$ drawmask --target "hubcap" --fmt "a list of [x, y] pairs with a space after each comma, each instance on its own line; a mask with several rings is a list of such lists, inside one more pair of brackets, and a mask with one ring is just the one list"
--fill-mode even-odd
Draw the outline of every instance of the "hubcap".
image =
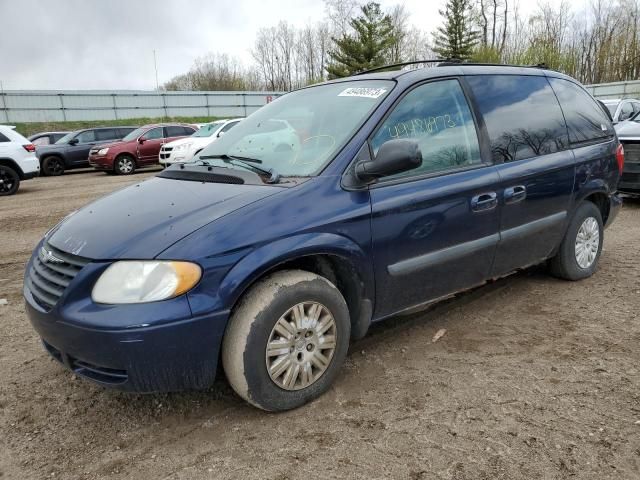
[[4, 193], [9, 192], [12, 190], [15, 181], [12, 177], [12, 175], [5, 170], [0, 168], [0, 192]]
[[317, 381], [325, 372], [330, 364], [335, 351], [337, 334], [335, 319], [329, 310], [323, 305], [316, 302], [304, 302], [296, 305], [288, 310], [276, 323], [270, 335], [266, 349], [266, 365], [270, 378], [280, 387], [288, 391], [298, 390], [307, 387]]
[[126, 159], [121, 159], [119, 162], [119, 168], [122, 173], [129, 173], [132, 171], [133, 167], [132, 161], [130, 159], [124, 158]]
[[60, 161], [56, 159], [51, 162], [51, 166], [50, 169], [52, 173], [56, 175], [61, 173], [62, 171], [62, 165]]
[[578, 231], [575, 243], [575, 257], [579, 266], [584, 269], [589, 268], [594, 262], [598, 253], [600, 236], [599, 225], [596, 219], [592, 217], [588, 217], [583, 222]]

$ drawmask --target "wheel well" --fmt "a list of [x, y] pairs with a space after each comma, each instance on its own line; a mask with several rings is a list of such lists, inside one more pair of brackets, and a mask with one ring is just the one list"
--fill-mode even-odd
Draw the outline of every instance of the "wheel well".
[[137, 157], [129, 152], [122, 152], [118, 154], [117, 154], [115, 158], [115, 160], [117, 160], [122, 157], [125, 156], [132, 158], [133, 162], [137, 164]]
[[14, 160], [7, 158], [0, 158], [0, 165], [3, 165], [9, 167], [17, 172], [19, 177], [22, 181], [24, 178], [24, 173], [20, 167]]
[[43, 161], [49, 158], [57, 158], [63, 161], [64, 163], [64, 158], [58, 154], [49, 154], [47, 155], [43, 155], [43, 156], [39, 158], [40, 163], [42, 164]]
[[600, 210], [602, 218], [603, 224], [606, 224], [609, 215], [610, 203], [607, 195], [601, 192], [597, 192], [599, 193], [594, 193], [586, 197], [583, 201], [588, 201], [594, 204]]
[[362, 319], [363, 309], [362, 302], [364, 294], [364, 285], [359, 274], [353, 265], [342, 257], [330, 254], [318, 254], [300, 257], [280, 263], [265, 272], [244, 289], [232, 309], [234, 309], [244, 294], [256, 283], [267, 276], [279, 271], [288, 270], [302, 270], [314, 273], [325, 278], [336, 286], [346, 301], [350, 316], [352, 327]]

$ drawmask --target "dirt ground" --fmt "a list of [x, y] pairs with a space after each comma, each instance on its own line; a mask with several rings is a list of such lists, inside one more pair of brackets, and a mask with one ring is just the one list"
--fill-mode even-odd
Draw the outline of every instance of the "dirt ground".
[[[324, 478], [472, 479], [639, 479], [640, 471], [640, 202], [628, 201], [614, 225], [607, 232], [599, 271], [590, 279], [576, 283], [560, 281], [535, 268], [468, 293], [420, 314], [391, 320], [376, 326], [365, 339], [352, 345], [343, 372], [329, 392], [317, 401], [290, 413], [268, 414], [244, 405], [221, 378], [209, 391], [143, 396], [110, 392], [77, 378], [47, 357], [25, 315], [21, 293], [24, 264], [39, 238], [62, 217], [100, 195], [147, 177], [149, 172], [126, 178], [87, 172], [25, 182], [17, 196], [0, 199], [0, 298], [7, 298], [8, 305], [0, 305], [0, 479], [70, 478], [161, 479], [249, 478], [272, 479]], [[434, 333], [444, 327], [447, 331], [443, 338], [432, 344]]]

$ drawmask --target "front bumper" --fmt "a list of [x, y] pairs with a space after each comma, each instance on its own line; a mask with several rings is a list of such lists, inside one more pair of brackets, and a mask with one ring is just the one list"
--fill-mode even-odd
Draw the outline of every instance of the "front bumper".
[[109, 157], [105, 156], [90, 155], [88, 161], [89, 159], [89, 165], [94, 168], [100, 170], [113, 170], [114, 166], [113, 165], [113, 159]]
[[[193, 316], [186, 295], [159, 302], [131, 305], [101, 305], [93, 303], [90, 292], [96, 280], [108, 265], [97, 263], [88, 263], [71, 282], [57, 302], [49, 311], [35, 300], [26, 282], [23, 290], [27, 315], [49, 354], [78, 375], [101, 385], [124, 391], [145, 393], [200, 389], [210, 386], [215, 379], [220, 347], [230, 312], [224, 311]], [[27, 266], [27, 276], [33, 263], [33, 257]]]
[[191, 149], [175, 149], [169, 150], [161, 150], [159, 154], [159, 163], [163, 165], [170, 165], [183, 162], [188, 162], [193, 156]]
[[618, 186], [618, 191], [629, 194], [640, 195], [640, 140], [624, 139], [620, 139], [621, 142], [625, 150], [625, 161], [623, 171]]
[[211, 385], [215, 378], [223, 330], [216, 329], [216, 325], [225, 325], [228, 317], [227, 312], [156, 326], [118, 330], [101, 330], [85, 328], [67, 323], [63, 318], [52, 318], [51, 314], [40, 311], [27, 300], [26, 309], [32, 325], [40, 336], [46, 349], [51, 356], [78, 375], [101, 385], [124, 391], [144, 393], [175, 391], [190, 389], [204, 389]]

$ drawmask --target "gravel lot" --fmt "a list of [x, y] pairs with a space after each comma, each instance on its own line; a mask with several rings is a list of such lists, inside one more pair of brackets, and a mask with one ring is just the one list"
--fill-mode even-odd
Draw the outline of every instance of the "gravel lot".
[[[0, 199], [0, 298], [6, 298], [9, 305], [0, 305], [0, 477], [11, 479], [72, 478], [198, 479], [205, 478], [271, 479], [302, 478], [515, 479], [640, 479], [640, 202], [628, 201], [615, 224], [606, 233], [605, 248], [597, 275], [583, 282], [571, 283], [549, 278], [541, 268], [535, 268], [465, 294], [418, 315], [393, 319], [375, 327], [365, 339], [352, 345], [343, 373], [328, 394], [308, 406], [282, 414], [266, 414], [242, 403], [221, 378], [210, 391], [163, 395], [139, 396], [108, 391], [76, 378], [47, 357], [25, 315], [21, 293], [24, 264], [38, 239], [65, 214], [108, 192], [151, 176], [151, 172], [123, 178], [91, 172], [74, 173], [56, 178], [42, 178], [25, 182], [17, 196]], [[443, 327], [447, 333], [434, 344], [431, 338]]]

